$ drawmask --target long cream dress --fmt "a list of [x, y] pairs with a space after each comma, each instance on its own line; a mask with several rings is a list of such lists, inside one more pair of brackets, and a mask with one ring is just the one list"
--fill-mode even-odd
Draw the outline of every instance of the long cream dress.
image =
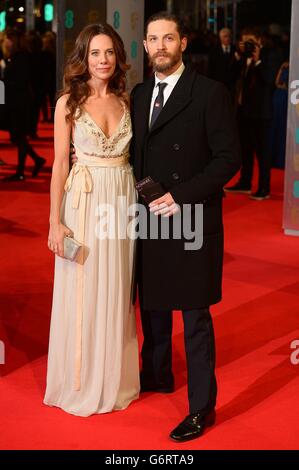
[[[74, 238], [83, 244], [84, 248], [74, 262], [56, 256], [53, 298], [48, 359], [47, 384], [44, 403], [50, 406], [56, 406], [74, 415], [83, 416], [123, 409], [139, 396], [139, 380], [138, 349], [135, 322], [135, 314], [131, 301], [131, 293], [134, 252], [134, 237], [130, 236], [126, 223], [127, 208], [136, 202], [136, 196], [132, 169], [128, 162], [130, 141], [132, 136], [130, 113], [124, 104], [124, 113], [116, 131], [108, 138], [85, 110], [75, 121], [73, 136], [78, 162], [74, 165], [66, 182], [61, 214], [61, 220], [74, 233]], [[104, 212], [108, 203], [110, 211]]]

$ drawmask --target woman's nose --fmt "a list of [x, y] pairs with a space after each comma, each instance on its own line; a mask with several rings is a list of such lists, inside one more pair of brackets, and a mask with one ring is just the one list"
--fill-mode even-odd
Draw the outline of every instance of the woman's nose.
[[106, 63], [107, 61], [107, 59], [106, 54], [102, 54], [100, 57], [100, 63]]

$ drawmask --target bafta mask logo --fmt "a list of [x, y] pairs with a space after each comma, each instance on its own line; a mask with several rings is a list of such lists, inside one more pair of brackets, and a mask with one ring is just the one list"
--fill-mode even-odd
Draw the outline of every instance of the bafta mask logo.
[[100, 16], [98, 11], [96, 10], [92, 10], [88, 12], [88, 22], [91, 23], [96, 23], [100, 22]]
[[295, 207], [292, 207], [291, 210], [291, 221], [292, 225], [297, 226], [295, 225], [299, 224], [299, 208]]
[[294, 157], [294, 170], [297, 172], [299, 172], [299, 154], [295, 154]]
[[131, 15], [131, 28], [134, 32], [135, 31], [137, 26], [138, 20], [138, 16], [137, 12], [133, 12]]

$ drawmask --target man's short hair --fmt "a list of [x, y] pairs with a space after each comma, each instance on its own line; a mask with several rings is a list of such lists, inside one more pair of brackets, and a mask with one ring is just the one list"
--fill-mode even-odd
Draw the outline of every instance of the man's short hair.
[[145, 24], [145, 28], [144, 35], [146, 39], [149, 24], [156, 21], [161, 20], [171, 21], [175, 23], [177, 27], [177, 28], [180, 38], [187, 37], [187, 32], [186, 27], [182, 20], [176, 15], [168, 12], [166, 11], [161, 11], [159, 12], [154, 14], [150, 16], [147, 20]]
[[241, 36], [244, 35], [254, 35], [257, 39], [261, 38], [261, 31], [256, 27], [245, 27], [241, 32]]
[[223, 33], [227, 33], [231, 35], [232, 35], [232, 33], [230, 29], [225, 27], [226, 28], [222, 28], [219, 32], [219, 36], [220, 35]]

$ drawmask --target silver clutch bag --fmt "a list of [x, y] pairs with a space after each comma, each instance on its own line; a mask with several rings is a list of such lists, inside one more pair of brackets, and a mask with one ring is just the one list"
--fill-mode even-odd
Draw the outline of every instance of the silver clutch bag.
[[64, 257], [70, 261], [74, 261], [77, 256], [77, 255], [82, 247], [82, 244], [81, 244], [73, 238], [70, 236], [65, 236], [64, 241]]

